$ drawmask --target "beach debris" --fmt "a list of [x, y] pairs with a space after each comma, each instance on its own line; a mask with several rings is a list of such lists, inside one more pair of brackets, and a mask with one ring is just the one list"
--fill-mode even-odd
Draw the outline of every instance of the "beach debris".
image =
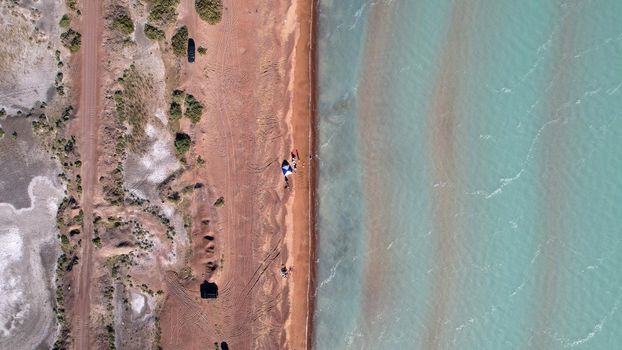
[[298, 163], [301, 159], [300, 157], [297, 149], [293, 150], [295, 151], [290, 152], [291, 156], [291, 163], [293, 167], [294, 170], [294, 172], [297, 167]]

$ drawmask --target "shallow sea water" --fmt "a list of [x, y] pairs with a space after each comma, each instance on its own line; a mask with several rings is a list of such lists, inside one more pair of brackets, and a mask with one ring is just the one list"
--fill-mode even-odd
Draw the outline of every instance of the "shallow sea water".
[[622, 349], [622, 345], [622, 70], [622, 1], [408, 1], [320, 0], [319, 19], [319, 236], [314, 342], [316, 349]]

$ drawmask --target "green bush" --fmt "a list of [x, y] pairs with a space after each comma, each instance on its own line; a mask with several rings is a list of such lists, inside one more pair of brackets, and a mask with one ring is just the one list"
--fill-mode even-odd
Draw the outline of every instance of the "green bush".
[[171, 39], [171, 43], [173, 50], [174, 54], [178, 56], [182, 56], [186, 55], [187, 51], [188, 39], [188, 30], [186, 26], [181, 26], [183, 27], [178, 28], [176, 32]]
[[216, 24], [221, 20], [223, 8], [222, 0], [195, 0], [195, 7], [197, 12], [201, 18], [210, 24]]
[[80, 49], [81, 43], [81, 34], [78, 32], [70, 28], [65, 32], [61, 34], [61, 40], [62, 44], [72, 52], [76, 52]]
[[172, 92], [172, 96], [175, 100], [179, 101], [179, 99], [184, 97], [185, 96], [185, 92], [182, 90], [176, 89]]
[[190, 148], [192, 142], [190, 137], [189, 135], [184, 133], [178, 132], [177, 134], [176, 132], [175, 143], [175, 148], [178, 156], [180, 156], [186, 153]]
[[59, 23], [59, 26], [62, 28], [69, 28], [71, 20], [67, 14], [64, 14], [61, 19]]
[[182, 111], [181, 106], [180, 104], [174, 101], [173, 101], [170, 106], [169, 113], [170, 119], [173, 120], [178, 120], [180, 119], [182, 115]]
[[207, 53], [207, 49], [204, 47], [200, 46], [197, 50], [199, 54], [203, 55]]
[[176, 18], [176, 14], [175, 10], [180, 0], [154, 0], [148, 17], [149, 21], [154, 22], [161, 25], [165, 25], [173, 22]]
[[113, 19], [112, 23], [112, 27], [116, 30], [123, 34], [129, 35], [130, 34], [134, 31], [134, 25], [132, 19], [126, 14], [122, 14]]
[[77, 4], [76, 0], [66, 0], [65, 2], [67, 7], [70, 9], [75, 11], [77, 8]]
[[195, 99], [193, 95], [187, 94], [185, 100], [185, 116], [190, 119], [193, 124], [195, 124], [200, 121], [203, 110], [203, 105], [199, 101]]
[[152, 40], [160, 40], [164, 39], [165, 35], [164, 31], [154, 26], [147, 23], [144, 27], [144, 32], [146, 37]]

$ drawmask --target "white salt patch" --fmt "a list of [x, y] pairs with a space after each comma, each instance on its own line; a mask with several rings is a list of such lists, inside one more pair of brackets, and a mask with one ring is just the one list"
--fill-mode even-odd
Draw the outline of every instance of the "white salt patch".
[[156, 141], [151, 145], [151, 149], [140, 159], [141, 165], [145, 167], [149, 175], [147, 178], [151, 183], [159, 183], [165, 180], [169, 174], [177, 169], [178, 163], [170, 151], [170, 146], [172, 143], [171, 137], [168, 133], [158, 129], [149, 123], [146, 127], [145, 131], [148, 136]]
[[144, 296], [138, 293], [131, 293], [131, 304], [132, 310], [134, 314], [138, 314], [142, 313], [145, 307], [146, 301]]
[[162, 211], [165, 215], [165, 216], [169, 218], [173, 217], [173, 216], [175, 212], [175, 208], [172, 207], [172, 206], [165, 204], [164, 203], [161, 207]]
[[0, 278], [3, 282], [0, 285], [0, 333], [4, 336], [9, 336], [12, 330], [21, 324], [30, 309], [29, 305], [24, 303], [23, 294], [20, 287], [21, 278], [18, 276], [11, 276], [10, 269], [10, 265], [19, 261], [22, 256], [22, 249], [23, 243], [18, 230], [16, 227], [11, 227], [0, 232]]
[[156, 135], [157, 137], [157, 129], [151, 124], [147, 124], [145, 129], [145, 133], [151, 138], [155, 138]]
[[166, 115], [162, 109], [158, 109], [155, 113], [156, 118], [157, 118], [166, 126], [168, 122], [167, 116]]
[[22, 240], [20, 236], [19, 231], [16, 227], [11, 227], [0, 232], [0, 273], [4, 272], [9, 264], [17, 261], [21, 258], [22, 254]]

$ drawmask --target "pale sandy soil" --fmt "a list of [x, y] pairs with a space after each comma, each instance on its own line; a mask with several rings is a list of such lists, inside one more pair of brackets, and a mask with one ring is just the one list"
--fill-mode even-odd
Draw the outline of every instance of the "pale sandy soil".
[[9, 116], [0, 118], [0, 125], [6, 134], [0, 140], [0, 281], [0, 349], [29, 349], [50, 348], [56, 335], [56, 322], [54, 310], [53, 274], [59, 250], [57, 245], [56, 208], [63, 195], [63, 187], [57, 176], [60, 168], [43, 149], [31, 130], [31, 120], [25, 116], [33, 107], [36, 114], [43, 111], [37, 108], [43, 100], [49, 103], [45, 113], [55, 113], [57, 106], [52, 100], [55, 96], [54, 80], [57, 70], [54, 52], [59, 46], [59, 31], [57, 25], [63, 5], [51, 0], [29, 1], [4, 1], [0, 2], [0, 36], [2, 40], [0, 47], [0, 108], [5, 110]]
[[0, 4], [0, 37], [2, 41], [0, 48], [0, 108], [4, 108], [9, 113], [14, 113], [19, 110], [28, 110], [37, 102], [46, 101], [54, 96], [54, 78], [57, 70], [53, 50], [47, 46], [52, 42], [57, 42], [60, 31], [57, 24], [64, 8], [61, 2], [46, 0], [31, 2], [23, 1], [16, 5], [12, 1], [2, 0]]
[[[310, 160], [310, 64], [309, 59], [310, 1], [260, 1], [226, 2], [222, 22], [212, 27], [204, 23], [193, 12], [193, 0], [184, 0], [180, 9], [181, 22], [187, 25], [196, 45], [208, 48], [205, 56], [197, 55], [197, 63], [182, 65], [182, 88], [204, 102], [206, 109], [200, 124], [181, 123], [195, 141], [195, 155], [207, 160], [205, 164], [184, 175], [189, 181], [205, 183], [205, 188], [195, 191], [191, 208], [193, 222], [191, 235], [193, 251], [189, 264], [193, 272], [192, 280], [180, 282], [171, 274], [168, 283], [169, 293], [160, 316], [162, 331], [162, 344], [165, 349], [202, 349], [216, 342], [227, 341], [232, 349], [304, 349], [308, 347], [310, 247], [312, 209], [309, 191], [313, 173]], [[286, 191], [280, 171], [280, 164], [295, 147], [303, 160]], [[199, 299], [199, 284], [206, 279], [217, 282], [220, 296], [215, 300]], [[279, 271], [281, 263], [293, 268], [289, 279], [282, 278]], [[213, 204], [220, 195], [225, 198], [225, 206], [216, 209]]]

